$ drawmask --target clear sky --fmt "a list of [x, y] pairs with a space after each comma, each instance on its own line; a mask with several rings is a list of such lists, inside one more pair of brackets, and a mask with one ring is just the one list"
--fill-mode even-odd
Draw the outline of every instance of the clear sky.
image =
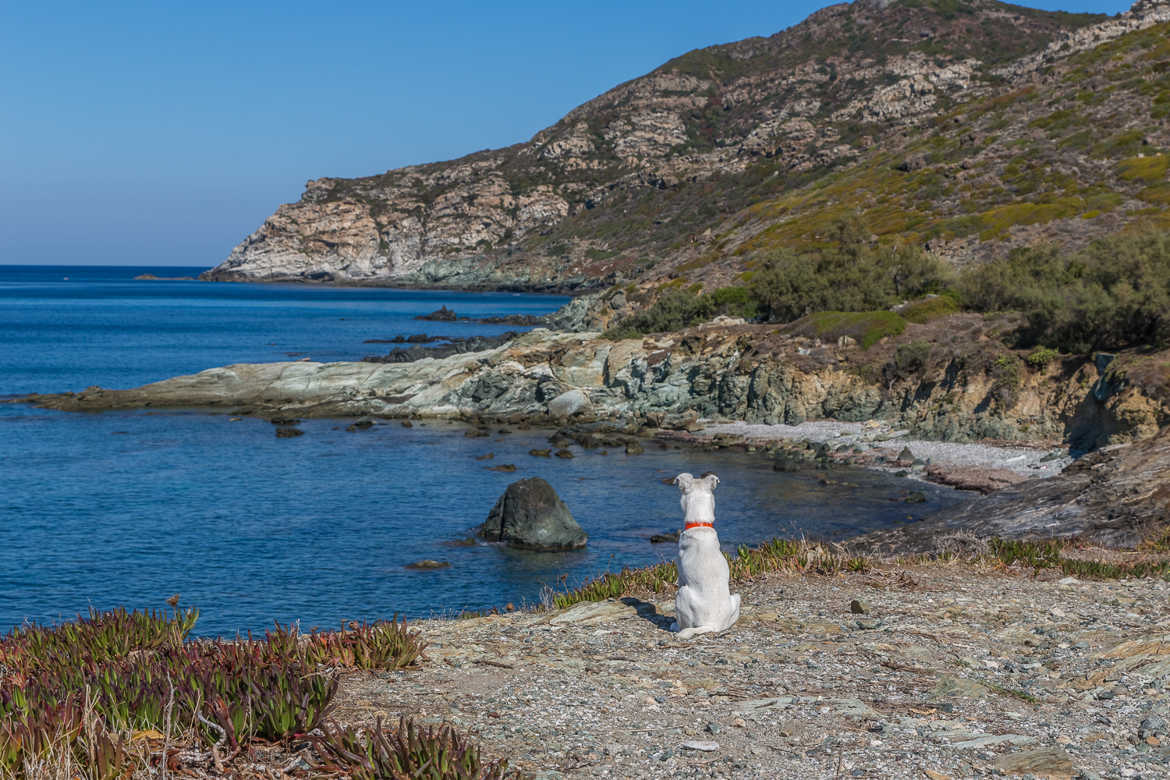
[[[0, 264], [141, 264], [213, 266], [281, 203], [297, 200], [306, 180], [322, 176], [358, 176], [524, 141], [575, 106], [690, 49], [783, 30], [828, 2], [744, 0], [658, 2], [601, 0], [589, 3], [418, 1], [282, 2], [75, 2], [0, 0]], [[1130, 4], [1113, 0], [1053, 2], [1023, 2], [1041, 8], [1118, 13]]]

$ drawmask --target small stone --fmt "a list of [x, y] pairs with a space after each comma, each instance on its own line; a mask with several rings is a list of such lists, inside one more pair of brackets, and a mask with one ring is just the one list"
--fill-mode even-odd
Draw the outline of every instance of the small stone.
[[740, 728], [746, 728], [746, 722], [743, 718], [737, 717], [732, 721], [732, 726]]
[[528, 454], [535, 457], [550, 457], [551, 449], [537, 449], [533, 448], [535, 449], [530, 449]]
[[927, 499], [924, 493], [920, 491], [909, 491], [903, 499], [903, 502], [911, 504], [925, 503]]
[[641, 444], [636, 441], [631, 441], [626, 443], [625, 448], [625, 453], [628, 455], [639, 455], [644, 453], [644, 449]]
[[276, 429], [275, 434], [277, 438], [295, 438], [304, 435], [304, 431], [297, 428], [287, 427], [281, 427]]
[[401, 423], [401, 427], [407, 428], [411, 428], [413, 427], [413, 423], [409, 420], [403, 420]]
[[676, 530], [650, 535], [650, 543], [663, 543], [676, 542], [679, 540], [680, 532]]
[[477, 461], [481, 461], [494, 459], [494, 453], [489, 453], [482, 455], [475, 458]]
[[719, 743], [711, 741], [689, 740], [682, 744], [683, 749], [705, 752], [713, 752], [719, 750]]
[[562, 448], [557, 450], [555, 454], [558, 458], [566, 459], [570, 459], [574, 458], [574, 454], [570, 450]]
[[713, 735], [720, 733], [721, 728], [718, 723], [712, 722], [708, 722], [705, 728], [705, 731]]
[[445, 561], [439, 561], [431, 559], [424, 559], [404, 565], [406, 568], [416, 570], [429, 570], [440, 569], [450, 567], [450, 563]]
[[1167, 722], [1163, 717], [1157, 714], [1151, 714], [1142, 720], [1139, 726], [1138, 733], [1139, 738], [1145, 740], [1152, 736], [1167, 736]]
[[517, 467], [512, 464], [503, 464], [501, 465], [492, 467], [488, 467], [487, 470], [498, 472], [510, 473], [516, 471]]
[[855, 599], [850, 602], [850, 611], [854, 614], [869, 614], [870, 610], [866, 604], [859, 600]]

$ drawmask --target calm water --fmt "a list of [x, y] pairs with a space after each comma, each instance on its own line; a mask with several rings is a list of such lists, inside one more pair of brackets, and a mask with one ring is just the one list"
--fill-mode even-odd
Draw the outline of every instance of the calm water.
[[[674, 547], [647, 543], [648, 534], [679, 525], [677, 490], [661, 481], [682, 471], [719, 473], [718, 510], [721, 537], [728, 547], [785, 534], [836, 535], [906, 520], [956, 501], [951, 491], [915, 485], [929, 497], [927, 504], [903, 505], [904, 482], [875, 472], [833, 472], [846, 486], [822, 486], [818, 474], [779, 474], [754, 457], [649, 449], [641, 457], [576, 450], [575, 460], [533, 458], [527, 450], [546, 447], [546, 431], [520, 431], [473, 440], [457, 426], [381, 424], [361, 433], [346, 433], [344, 420], [309, 420], [300, 438], [276, 439], [268, 422], [199, 413], [124, 412], [67, 414], [0, 404], [0, 632], [27, 620], [58, 621], [94, 606], [160, 607], [173, 592], [201, 609], [200, 634], [262, 629], [275, 620], [330, 627], [342, 620], [421, 615], [536, 601], [543, 585], [557, 586], [562, 574], [570, 584], [611, 569], [669, 559]], [[316, 360], [349, 360], [390, 348], [362, 341], [414, 333], [460, 336], [501, 332], [509, 326], [414, 321], [413, 316], [445, 305], [471, 317], [552, 311], [565, 300], [557, 297], [267, 285], [132, 281], [136, 274], [193, 275], [198, 269], [0, 267], [0, 395], [82, 389], [91, 384], [123, 388], [231, 362], [284, 360], [308, 355]], [[452, 546], [483, 519], [507, 484], [525, 476], [541, 476], [553, 484], [591, 538], [587, 551], [556, 555], [514, 552], [488, 545]], [[402, 567], [423, 557], [451, 562], [449, 569], [417, 572]], [[514, 474], [490, 472], [486, 465], [516, 463]]]

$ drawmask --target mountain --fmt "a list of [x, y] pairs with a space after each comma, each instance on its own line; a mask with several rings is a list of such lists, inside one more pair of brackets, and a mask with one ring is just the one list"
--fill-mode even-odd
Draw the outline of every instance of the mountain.
[[856, 214], [880, 241], [918, 243], [957, 265], [986, 259], [1039, 239], [1075, 245], [1134, 224], [1170, 225], [1170, 153], [1170, 0], [1143, 0], [1119, 17], [1040, 11], [988, 0], [858, 0], [825, 8], [776, 35], [691, 51], [580, 106], [524, 144], [355, 179], [325, 178], [309, 181], [299, 202], [283, 205], [203, 278], [219, 280], [304, 280], [479, 288], [584, 291], [632, 280], [654, 285], [670, 279], [710, 286], [731, 283], [775, 248], [817, 245], [836, 218]]

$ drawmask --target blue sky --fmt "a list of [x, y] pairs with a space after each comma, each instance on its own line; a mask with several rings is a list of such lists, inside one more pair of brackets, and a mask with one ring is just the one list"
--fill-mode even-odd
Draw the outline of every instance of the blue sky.
[[[358, 176], [523, 141], [579, 104], [690, 49], [774, 32], [796, 23], [826, 3], [743, 0], [565, 4], [541, 2], [348, 2], [221, 2], [0, 2], [0, 264], [75, 263], [213, 266], [281, 203], [297, 200], [306, 180], [322, 176]], [[1100, 2], [1026, 2], [1032, 7], [1117, 14], [1130, 3]]]

